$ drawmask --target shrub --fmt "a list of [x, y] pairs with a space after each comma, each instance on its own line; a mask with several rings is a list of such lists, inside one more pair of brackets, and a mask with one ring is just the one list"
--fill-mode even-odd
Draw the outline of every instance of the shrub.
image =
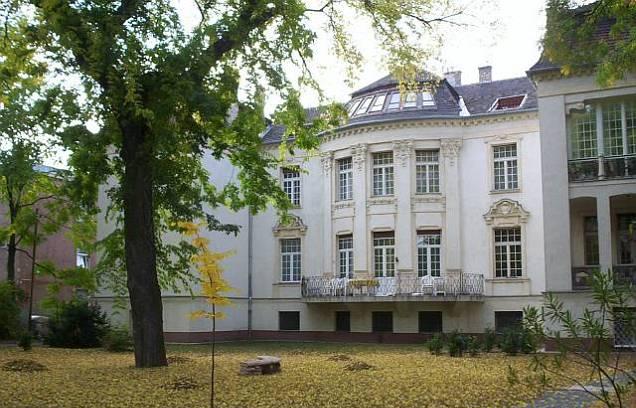
[[483, 344], [483, 350], [486, 352], [491, 352], [494, 348], [496, 344], [497, 340], [497, 338], [496, 334], [494, 330], [490, 328], [486, 328], [484, 331]]
[[108, 329], [108, 325], [106, 317], [97, 304], [90, 304], [86, 301], [77, 299], [62, 304], [58, 313], [51, 319], [49, 327], [49, 332], [44, 339], [45, 343], [53, 347], [78, 348], [82, 348], [99, 347]]
[[20, 338], [18, 342], [18, 346], [22, 348], [25, 351], [30, 351], [32, 348], [32, 336], [29, 332], [24, 332], [20, 337]]
[[431, 354], [436, 355], [442, 354], [441, 353], [444, 346], [444, 340], [441, 334], [436, 334], [427, 342], [427, 346]]
[[103, 339], [103, 345], [107, 351], [114, 352], [122, 352], [131, 351], [133, 345], [131, 336], [127, 328], [123, 326], [118, 327], [110, 328], [106, 333]]
[[482, 346], [481, 342], [478, 337], [472, 336], [468, 336], [467, 341], [467, 349], [469, 353], [471, 356], [475, 356], [479, 354], [481, 350]]
[[451, 357], [462, 357], [467, 350], [467, 346], [468, 340], [467, 336], [463, 335], [456, 330], [449, 334], [448, 339], [448, 347], [449, 353]]
[[13, 339], [17, 337], [19, 333], [20, 321], [20, 310], [19, 303], [24, 297], [23, 291], [18, 288], [11, 282], [2, 282], [0, 285], [0, 340]]

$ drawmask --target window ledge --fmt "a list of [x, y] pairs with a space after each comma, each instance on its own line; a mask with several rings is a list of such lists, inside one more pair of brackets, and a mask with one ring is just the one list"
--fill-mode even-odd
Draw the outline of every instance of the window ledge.
[[486, 282], [501, 283], [523, 283], [528, 282], [531, 280], [529, 278], [525, 277], [498, 277], [494, 278], [486, 278], [485, 280]]
[[517, 193], [521, 193], [521, 189], [519, 188], [517, 188], [515, 189], [494, 190], [490, 190], [490, 194], [504, 194]]
[[301, 283], [301, 281], [280, 281], [273, 283], [273, 285], [280, 286], [293, 286], [300, 285]]

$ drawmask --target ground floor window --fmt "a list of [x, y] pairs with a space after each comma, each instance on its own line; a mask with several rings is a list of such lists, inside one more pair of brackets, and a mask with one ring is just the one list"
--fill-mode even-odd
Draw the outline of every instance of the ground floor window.
[[523, 311], [495, 311], [495, 331], [499, 333], [505, 330], [510, 328], [519, 327], [522, 325], [523, 315]]
[[372, 312], [372, 332], [393, 332], [393, 316], [392, 312], [382, 311], [378, 311], [376, 312]]
[[336, 311], [335, 316], [335, 330], [338, 331], [342, 331], [349, 332], [350, 330], [350, 312], [348, 311]]
[[442, 315], [442, 311], [420, 311], [418, 315], [419, 325], [419, 332], [426, 333], [439, 333], [443, 331]]
[[296, 331], [300, 330], [300, 312], [296, 311], [279, 311], [279, 330], [285, 330]]

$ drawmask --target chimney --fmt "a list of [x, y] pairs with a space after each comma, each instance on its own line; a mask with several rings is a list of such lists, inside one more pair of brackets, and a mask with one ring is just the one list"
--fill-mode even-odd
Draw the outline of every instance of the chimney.
[[444, 73], [445, 80], [446, 79], [450, 85], [454, 87], [459, 86], [461, 86], [461, 71], [452, 71]]
[[492, 66], [488, 65], [489, 66], [478, 67], [479, 73], [479, 83], [484, 83], [491, 82], [492, 80]]

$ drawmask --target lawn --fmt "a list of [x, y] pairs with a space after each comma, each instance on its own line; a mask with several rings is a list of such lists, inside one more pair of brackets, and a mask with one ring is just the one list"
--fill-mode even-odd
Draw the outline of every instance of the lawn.
[[[482, 354], [476, 357], [453, 358], [431, 355], [421, 346], [366, 345], [298, 343], [262, 343], [224, 343], [218, 346], [217, 367], [217, 407], [405, 407], [511, 407], [530, 401], [543, 392], [538, 379], [529, 368], [530, 358], [526, 356], [508, 357], [501, 354]], [[0, 347], [0, 371], [7, 362], [18, 359], [30, 359], [45, 366], [45, 370], [33, 372], [19, 372], [1, 371], [0, 407], [206, 407], [209, 399], [209, 348], [201, 346], [172, 346], [168, 352], [174, 362], [170, 367], [140, 370], [133, 368], [134, 359], [131, 353], [110, 353], [99, 350], [74, 350], [37, 347], [27, 353], [13, 347]], [[238, 376], [239, 361], [263, 354], [282, 356], [282, 373], [268, 376]], [[521, 384], [509, 385], [509, 365], [517, 370]]]

